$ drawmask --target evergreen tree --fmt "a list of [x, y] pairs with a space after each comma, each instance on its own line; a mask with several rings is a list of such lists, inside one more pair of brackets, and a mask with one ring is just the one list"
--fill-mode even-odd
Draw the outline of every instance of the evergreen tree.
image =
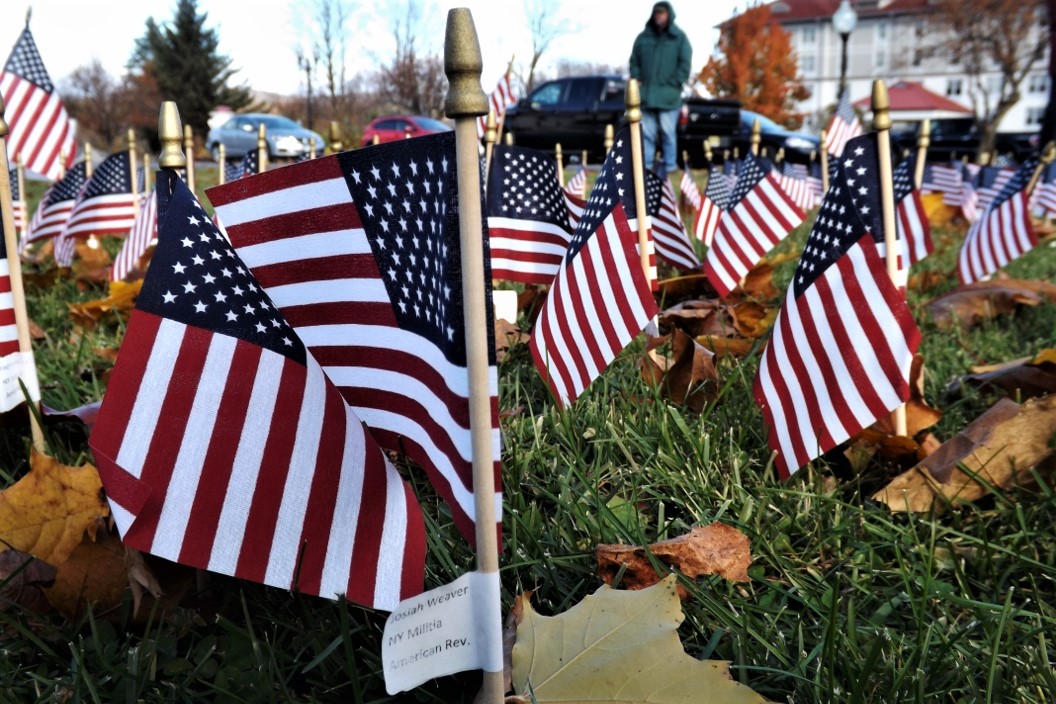
[[219, 39], [216, 30], [205, 28], [207, 13], [198, 13], [197, 0], [179, 0], [172, 23], [168, 25], [159, 25], [152, 17], [147, 20], [145, 33], [138, 41], [129, 66], [155, 78], [163, 99], [176, 101], [184, 124], [190, 124], [198, 136], [207, 132], [209, 114], [218, 105], [226, 105], [237, 111], [251, 104], [253, 99], [246, 85], [232, 87], [228, 84], [236, 70], [231, 68], [232, 60], [218, 52]]

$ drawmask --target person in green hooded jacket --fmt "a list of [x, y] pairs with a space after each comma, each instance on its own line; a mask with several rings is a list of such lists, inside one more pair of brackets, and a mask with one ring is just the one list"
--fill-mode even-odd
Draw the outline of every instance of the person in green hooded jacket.
[[692, 48], [684, 32], [675, 25], [675, 14], [670, 2], [662, 1], [654, 4], [651, 16], [644, 29], [635, 39], [630, 59], [630, 76], [640, 82], [642, 106], [642, 126], [644, 153], [646, 168], [652, 168], [658, 142], [662, 153], [663, 176], [676, 170], [676, 127], [681, 106], [682, 85], [688, 80], [691, 70]]

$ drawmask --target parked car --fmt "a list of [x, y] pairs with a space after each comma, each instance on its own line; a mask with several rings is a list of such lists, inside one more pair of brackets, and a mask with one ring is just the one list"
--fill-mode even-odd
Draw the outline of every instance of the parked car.
[[820, 147], [820, 137], [807, 133], [788, 130], [767, 117], [752, 111], [742, 109], [740, 123], [735, 133], [729, 137], [718, 139], [717, 148], [736, 148], [742, 157], [749, 152], [751, 144], [751, 131], [756, 118], [760, 123], [760, 153], [772, 159], [776, 156], [779, 150], [783, 149], [785, 159], [791, 163], [809, 164], [812, 156], [816, 154]]
[[[507, 110], [504, 129], [513, 134], [516, 145], [552, 151], [556, 143], [561, 143], [563, 152], [573, 161], [585, 148], [591, 160], [599, 160], [604, 157], [604, 132], [607, 124], [619, 129], [625, 122], [625, 97], [626, 79], [620, 75], [603, 74], [561, 78], [541, 84], [526, 97]], [[680, 143], [686, 131], [685, 126], [692, 122], [692, 135], [730, 134], [737, 125], [739, 102], [732, 100], [695, 98], [684, 105], [678, 135]], [[682, 159], [680, 146], [678, 158]]]
[[452, 130], [451, 126], [443, 122], [426, 116], [412, 115], [389, 115], [376, 118], [369, 123], [365, 129], [361, 142], [361, 146], [367, 146], [373, 143], [376, 134], [379, 143], [383, 143], [411, 137], [417, 137]]
[[[968, 156], [974, 160], [979, 148], [980, 136], [977, 124], [974, 117], [931, 120], [929, 142], [927, 156], [929, 160], [942, 161]], [[998, 154], [1012, 156], [1016, 161], [1021, 162], [1038, 149], [1038, 133], [997, 133], [995, 137], [995, 149]], [[891, 139], [894, 146], [898, 151], [917, 150], [920, 122], [915, 122], [901, 129], [892, 130]]]
[[297, 157], [311, 150], [310, 146], [314, 141], [317, 153], [321, 153], [325, 145], [324, 139], [318, 134], [301, 126], [294, 121], [284, 116], [262, 113], [247, 113], [236, 115], [220, 126], [209, 131], [206, 142], [207, 147], [215, 160], [219, 161], [219, 145], [224, 144], [226, 158], [241, 158], [249, 151], [258, 148], [258, 131], [261, 124], [265, 126], [269, 158]]

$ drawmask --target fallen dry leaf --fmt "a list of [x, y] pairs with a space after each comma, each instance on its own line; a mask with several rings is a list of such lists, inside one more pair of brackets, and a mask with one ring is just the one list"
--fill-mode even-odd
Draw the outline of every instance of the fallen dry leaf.
[[757, 303], [749, 301], [742, 301], [727, 307], [733, 320], [737, 333], [746, 338], [757, 339], [767, 334], [776, 319], [779, 309], [765, 307]]
[[692, 273], [686, 275], [660, 280], [658, 284], [658, 294], [661, 300], [668, 302], [673, 302], [693, 298], [718, 298], [718, 292], [703, 273]]
[[0, 538], [12, 547], [31, 554], [42, 560], [58, 565], [66, 561], [80, 543], [85, 532], [94, 539], [98, 528], [109, 513], [107, 503], [102, 497], [102, 485], [95, 467], [88, 465], [73, 467], [60, 464], [55, 458], [33, 451], [30, 460], [30, 471], [12, 486], [0, 493]]
[[844, 454], [850, 463], [855, 474], [859, 475], [865, 472], [874, 457], [878, 456], [888, 463], [892, 463], [901, 468], [908, 468], [923, 460], [929, 453], [913, 437], [894, 435], [871, 427], [862, 430], [850, 440]]
[[72, 267], [72, 272], [76, 280], [97, 283], [108, 282], [111, 258], [105, 249], [96, 241], [93, 246], [88, 239], [78, 239], [75, 245], [76, 259]]
[[[924, 397], [924, 359], [922, 354], [915, 354], [911, 366], [909, 381], [911, 395], [906, 404], [907, 434], [910, 437], [915, 437], [923, 430], [933, 426], [941, 420], [943, 412], [927, 403]], [[895, 432], [893, 414], [882, 417], [876, 421], [872, 427], [881, 433], [894, 436]]]
[[56, 575], [56, 568], [49, 563], [35, 558], [31, 555], [9, 547], [0, 554], [0, 611], [4, 611], [13, 603], [39, 613], [48, 611], [48, 603], [44, 595], [43, 588], [52, 584]]
[[[747, 570], [751, 563], [749, 539], [742, 533], [731, 526], [716, 522], [702, 527], [694, 527], [689, 533], [673, 539], [652, 544], [647, 550], [660, 561], [691, 579], [707, 575], [715, 574], [732, 581], [749, 581]], [[656, 584], [665, 576], [658, 573], [649, 559], [645, 548], [627, 545], [611, 545], [599, 544], [595, 549], [599, 575], [605, 583], [611, 585], [619, 571], [627, 565], [619, 585], [630, 590], [642, 589]], [[678, 590], [680, 598], [688, 598], [688, 593], [679, 585]]]
[[997, 278], [992, 280], [963, 285], [934, 299], [925, 306], [933, 323], [941, 329], [950, 329], [958, 324], [965, 330], [982, 321], [1013, 313], [1020, 305], [1037, 306], [1047, 300], [1056, 302], [1056, 285], [1044, 282], [1028, 281], [1005, 278]]
[[534, 325], [535, 321], [542, 309], [548, 294], [548, 288], [537, 284], [527, 284], [522, 292], [518, 294], [517, 303], [518, 310], [523, 311], [530, 325]]
[[728, 662], [696, 659], [685, 652], [676, 632], [684, 617], [676, 593], [674, 575], [654, 586], [640, 591], [613, 590], [606, 585], [561, 615], [547, 618], [535, 612], [528, 600], [520, 596], [525, 616], [517, 629], [517, 640], [513, 650], [513, 682], [515, 694], [523, 696], [529, 689], [537, 703], [594, 704], [601, 702], [624, 702], [660, 704], [747, 704], [767, 701], [730, 677]]
[[741, 292], [754, 299], [768, 301], [776, 299], [780, 296], [780, 292], [773, 285], [772, 280], [775, 263], [765, 259], [747, 273], [740, 285]]
[[926, 291], [943, 286], [950, 280], [951, 274], [948, 272], [924, 271], [913, 275], [909, 277], [907, 285], [910, 290], [921, 292]]
[[506, 618], [503, 633], [503, 661], [504, 693], [512, 690], [512, 662], [513, 650], [517, 637], [517, 629], [523, 620], [524, 612], [524, 603], [530, 603], [533, 591], [524, 591], [514, 602]]
[[58, 564], [54, 585], [44, 591], [48, 602], [68, 619], [75, 620], [83, 617], [90, 602], [96, 614], [104, 614], [120, 605], [128, 580], [124, 562], [125, 547], [115, 535], [104, 530], [99, 532], [96, 540], [83, 539], [67, 560]]
[[975, 373], [962, 376], [952, 382], [944, 394], [945, 398], [950, 400], [958, 398], [962, 395], [964, 386], [972, 386], [985, 389], [1002, 391], [1008, 395], [1022, 399], [1037, 397], [1056, 392], [1056, 349], [1046, 349], [1031, 358], [1025, 358], [983, 368], [972, 368]]
[[714, 363], [714, 354], [677, 328], [670, 336], [673, 355], [669, 358], [659, 355], [656, 350], [650, 350], [640, 363], [643, 378], [647, 383], [659, 386], [663, 397], [676, 403], [683, 404], [694, 412], [700, 412], [717, 393], [718, 373]]
[[1008, 399], [1001, 400], [919, 464], [897, 477], [874, 497], [896, 511], [927, 511], [933, 508], [941, 508], [948, 502], [973, 501], [989, 493], [989, 486], [1003, 488], [1031, 482], [1031, 470], [1038, 468], [1046, 472], [1056, 464], [1056, 453], [1050, 445], [1056, 432], [1056, 394], [1018, 404]]
[[703, 335], [695, 338], [697, 342], [705, 348], [713, 352], [717, 358], [722, 358], [726, 356], [739, 357], [743, 357], [748, 355], [756, 344], [753, 340], [741, 338], [719, 337]]
[[41, 405], [41, 412], [44, 417], [70, 417], [78, 419], [91, 429], [96, 419], [101, 408], [101, 401], [94, 401], [79, 407], [69, 410], [64, 411], [51, 408], [42, 402]]
[[725, 304], [717, 299], [706, 299], [684, 301], [666, 309], [658, 315], [658, 321], [661, 326], [678, 328], [692, 337], [697, 337], [707, 335], [725, 337], [736, 333], [733, 323]]
[[32, 341], [39, 341], [47, 338], [46, 332], [34, 321], [31, 319], [28, 321], [30, 337]]
[[106, 298], [89, 301], [82, 304], [67, 304], [70, 318], [75, 325], [87, 329], [93, 329], [104, 315], [112, 311], [129, 313], [134, 306], [136, 297], [142, 286], [142, 279], [133, 282], [117, 281], [110, 283], [108, 294]]
[[511, 347], [528, 342], [530, 339], [530, 335], [522, 331], [519, 326], [504, 319], [497, 319], [494, 323], [494, 334], [497, 362], [502, 362], [506, 357]]

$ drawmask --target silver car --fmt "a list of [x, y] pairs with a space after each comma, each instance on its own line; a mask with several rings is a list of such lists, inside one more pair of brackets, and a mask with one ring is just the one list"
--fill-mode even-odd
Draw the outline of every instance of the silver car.
[[265, 126], [269, 158], [298, 157], [310, 151], [310, 145], [314, 141], [317, 154], [321, 153], [325, 142], [320, 135], [301, 126], [289, 118], [278, 115], [258, 113], [237, 114], [222, 125], [209, 131], [207, 138], [207, 146], [215, 160], [219, 161], [219, 145], [224, 144], [226, 158], [241, 158], [250, 150], [257, 149], [258, 130], [261, 123]]

